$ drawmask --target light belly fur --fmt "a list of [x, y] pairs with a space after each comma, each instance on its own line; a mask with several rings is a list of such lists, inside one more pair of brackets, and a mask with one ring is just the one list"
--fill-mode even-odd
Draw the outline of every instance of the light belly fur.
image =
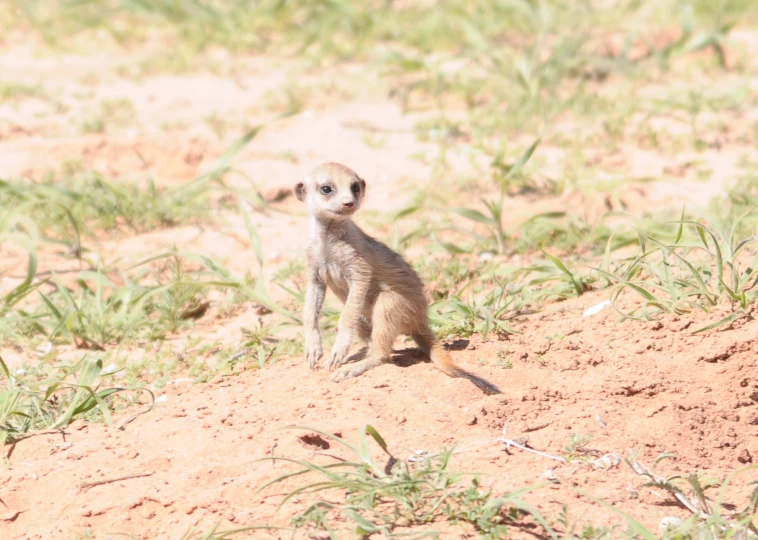
[[326, 263], [319, 268], [319, 274], [321, 279], [336, 296], [345, 304], [350, 288], [349, 283], [345, 277], [341, 267], [337, 264], [333, 263]]

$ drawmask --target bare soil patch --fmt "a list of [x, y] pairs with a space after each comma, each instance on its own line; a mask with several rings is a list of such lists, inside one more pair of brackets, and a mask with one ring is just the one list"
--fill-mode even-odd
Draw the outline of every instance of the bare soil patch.
[[[193, 526], [268, 524], [285, 526], [299, 499], [274, 512], [282, 494], [299, 483], [294, 479], [254, 496], [257, 488], [292, 467], [286, 461], [255, 461], [260, 458], [281, 456], [324, 462], [343, 451], [316, 434], [281, 429], [291, 425], [312, 426], [349, 437], [361, 424], [372, 423], [386, 439], [394, 456], [405, 459], [418, 450], [435, 451], [443, 447], [471, 448], [453, 458], [457, 469], [483, 472], [483, 482], [499, 493], [553, 478], [554, 482], [528, 496], [545, 513], [555, 515], [566, 502], [579, 523], [618, 523], [616, 518], [578, 494], [578, 488], [631, 513], [652, 529], [666, 515], [688, 516], [658, 490], [639, 487], [642, 479], [623, 463], [606, 468], [600, 458], [610, 453], [623, 458], [627, 449], [640, 449], [639, 460], [650, 465], [663, 452], [674, 451], [677, 459], [664, 469], [670, 474], [706, 470], [719, 477], [758, 458], [755, 405], [758, 398], [758, 380], [754, 377], [758, 326], [752, 319], [739, 328], [692, 337], [681, 318], [671, 317], [647, 325], [619, 324], [612, 309], [584, 319], [581, 313], [602, 298], [596, 294], [560, 304], [562, 309], [524, 323], [521, 334], [504, 341], [459, 340], [450, 344], [457, 362], [502, 386], [503, 395], [485, 397], [467, 381], [448, 378], [421, 357], [417, 350], [398, 342], [394, 365], [381, 366], [365, 376], [340, 384], [331, 384], [325, 371], [310, 373], [301, 359], [294, 359], [232, 377], [219, 377], [208, 384], [192, 385], [180, 378], [160, 391], [157, 406], [118, 429], [78, 422], [59, 433], [42, 434], [19, 442], [12, 448], [13, 469], [3, 472], [3, 499], [9, 513], [22, 512], [6, 525], [12, 538], [58, 538], [89, 527], [101, 534], [137, 530], [140, 538], [168, 537]], [[592, 436], [581, 452], [587, 462], [566, 464], [497, 444], [475, 446], [504, 435], [514, 440], [525, 436], [529, 447], [557, 456], [565, 456], [571, 434]], [[747, 482], [738, 479], [728, 492], [734, 501], [746, 496]], [[138, 411], [132, 409], [115, 419], [118, 426]], [[495, 365], [498, 356], [512, 362], [511, 369]]]

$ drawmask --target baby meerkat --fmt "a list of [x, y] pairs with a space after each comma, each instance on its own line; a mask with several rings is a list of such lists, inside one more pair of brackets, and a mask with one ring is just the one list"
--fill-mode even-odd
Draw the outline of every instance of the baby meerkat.
[[[348, 167], [337, 163], [327, 163], [319, 166], [293, 189], [297, 198], [306, 203], [311, 220], [307, 251], [308, 265], [307, 287], [304, 310], [305, 352], [310, 369], [316, 369], [323, 354], [322, 341], [318, 320], [328, 286], [345, 305], [338, 326], [338, 334], [328, 360], [329, 370], [348, 364], [336, 372], [332, 380], [337, 381], [359, 376], [374, 367], [391, 360], [394, 341], [399, 334], [409, 335], [440, 370], [452, 377], [467, 378], [486, 393], [501, 393], [496, 386], [456, 366], [439, 340], [429, 327], [427, 311], [428, 305], [421, 280], [409, 264], [398, 254], [380, 242], [364, 233], [351, 219], [365, 196], [366, 182]], [[368, 346], [361, 353], [348, 357], [349, 350], [356, 336]]]

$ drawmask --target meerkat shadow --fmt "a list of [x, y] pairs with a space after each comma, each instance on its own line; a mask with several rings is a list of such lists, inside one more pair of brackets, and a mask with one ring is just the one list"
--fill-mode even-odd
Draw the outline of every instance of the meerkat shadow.
[[466, 349], [470, 345], [470, 340], [466, 339], [457, 339], [445, 347], [449, 350], [458, 351]]
[[[431, 362], [431, 359], [418, 347], [409, 346], [403, 349], [394, 349], [391, 359], [392, 363], [401, 367], [410, 367], [420, 363]], [[458, 339], [447, 346], [447, 350], [462, 350], [467, 348], [469, 344], [469, 340], [465, 339]]]
[[393, 353], [391, 359], [392, 364], [405, 368], [410, 367], [417, 364], [432, 361], [420, 349], [413, 347], [409, 347], [409, 348], [397, 350], [393, 350]]
[[430, 358], [419, 348], [410, 346], [410, 347], [402, 349], [394, 349], [391, 358], [391, 362], [396, 365], [402, 367], [410, 367], [420, 363], [431, 362]]
[[367, 347], [362, 347], [359, 351], [349, 356], [343, 361], [341, 365], [345, 365], [363, 360], [366, 356], [367, 352]]
[[[409, 367], [416, 364], [432, 361], [419, 349], [414, 347], [410, 347], [406, 349], [394, 350], [390, 358], [390, 363], [403, 367]], [[367, 348], [365, 347], [355, 353], [349, 356], [345, 359], [341, 365], [346, 365], [357, 362], [364, 359], [367, 353]]]

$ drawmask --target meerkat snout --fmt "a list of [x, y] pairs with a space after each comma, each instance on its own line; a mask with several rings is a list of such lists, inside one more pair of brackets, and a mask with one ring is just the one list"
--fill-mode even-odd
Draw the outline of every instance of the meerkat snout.
[[329, 219], [345, 219], [357, 211], [365, 194], [366, 182], [353, 171], [343, 165], [335, 163], [327, 163], [317, 167], [303, 181], [296, 184], [294, 191], [298, 200], [305, 202], [310, 213], [317, 217]]

